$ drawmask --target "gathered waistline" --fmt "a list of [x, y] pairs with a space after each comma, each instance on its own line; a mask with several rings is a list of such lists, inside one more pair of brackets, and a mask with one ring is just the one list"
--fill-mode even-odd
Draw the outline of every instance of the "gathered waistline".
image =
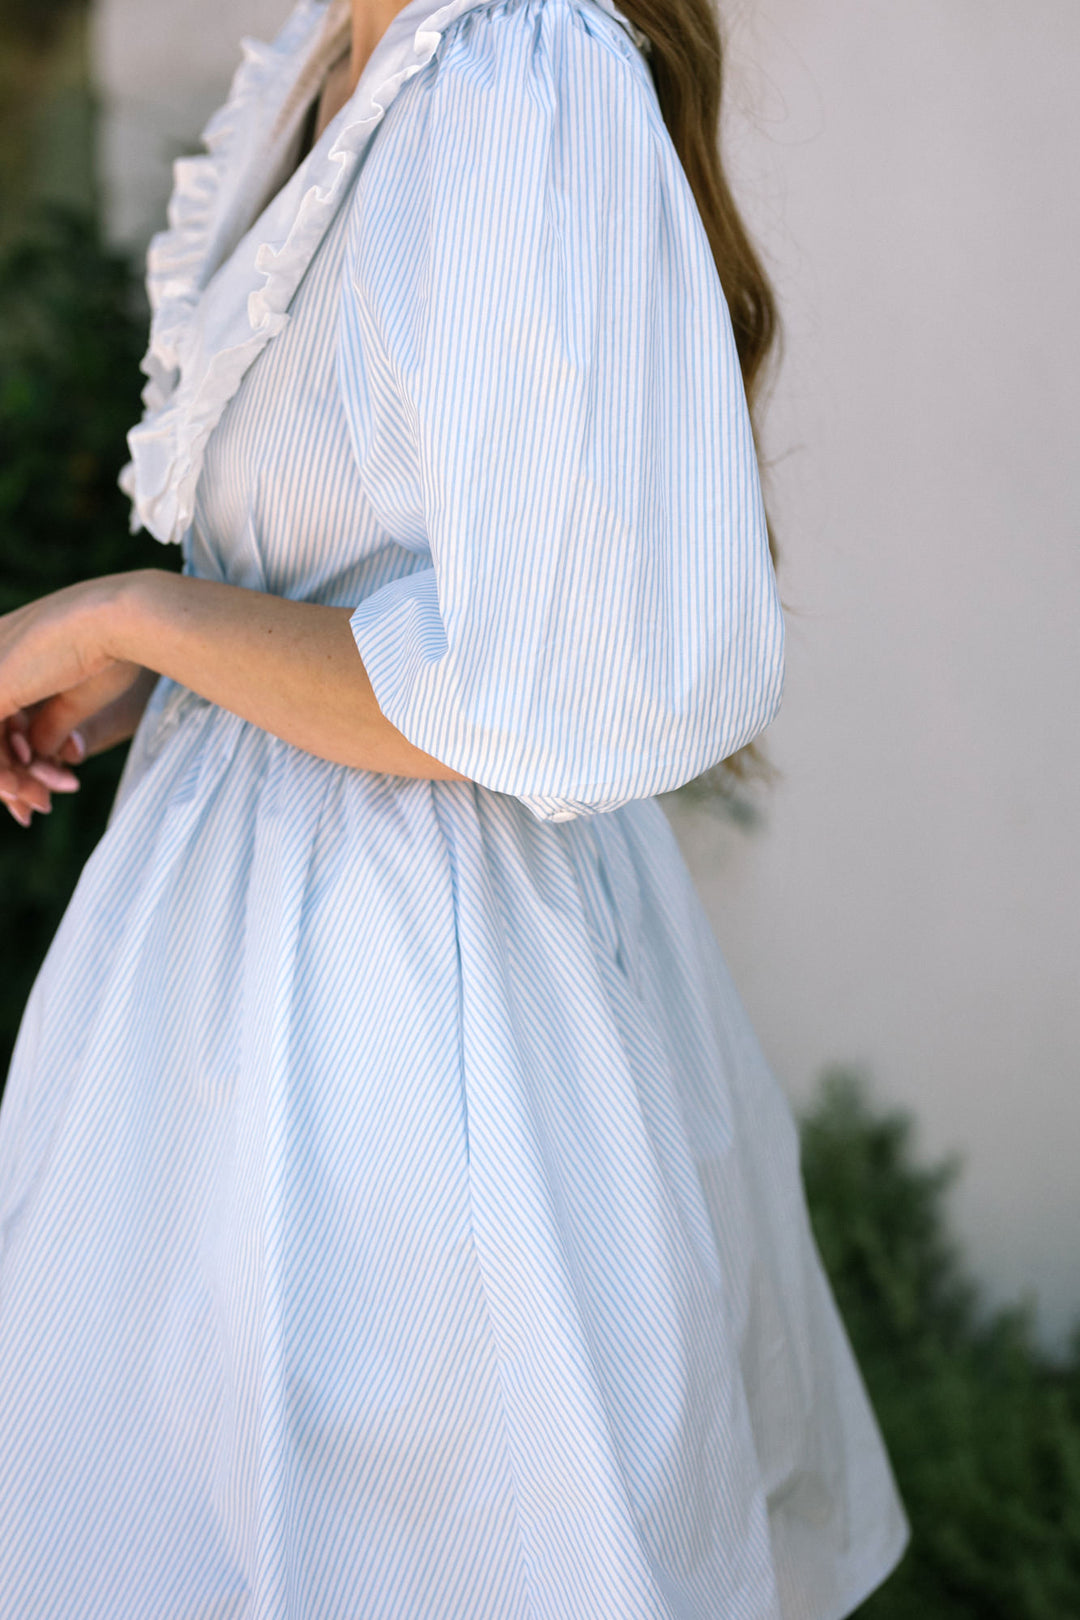
[[146, 740], [150, 748], [156, 751], [185, 716], [193, 711], [215, 707], [211, 702], [185, 686], [163, 676], [160, 681], [171, 689], [160, 704], [152, 721], [152, 728]]

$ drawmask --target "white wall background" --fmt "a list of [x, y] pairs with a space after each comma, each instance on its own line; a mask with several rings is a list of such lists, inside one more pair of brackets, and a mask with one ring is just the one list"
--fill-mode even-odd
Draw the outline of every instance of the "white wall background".
[[1080, 727], [1080, 336], [1078, 192], [1080, 8], [1068, 0], [758, 0], [733, 19], [735, 146], [742, 195], [772, 262], [788, 325], [787, 357], [768, 426], [791, 647], [784, 709], [769, 742], [784, 779], [768, 801], [768, 832], [748, 840], [696, 819], [683, 827], [686, 846], [735, 973], [774, 1065], [797, 1096], [832, 1059], [864, 1062], [881, 1097], [914, 1108], [928, 1153], [956, 1147], [966, 1159], [955, 1208], [976, 1267], [999, 1298], [1037, 1293], [1045, 1333], [1058, 1341], [1080, 1306]]
[[[786, 357], [766, 426], [790, 640], [786, 703], [768, 744], [783, 777], [767, 798], [765, 829], [749, 836], [714, 818], [675, 805], [671, 813], [770, 1059], [797, 1099], [832, 1060], [864, 1064], [881, 1099], [915, 1111], [927, 1155], [958, 1149], [966, 1163], [953, 1208], [976, 1270], [996, 1298], [1032, 1297], [1048, 1341], [1059, 1343], [1080, 1306], [1080, 761], [1075, 716], [1080, 678], [1080, 299], [1077, 295], [1080, 11], [1073, 0], [730, 0], [729, 142], [738, 191], [767, 254], [786, 315]], [[136, 242], [158, 221], [169, 158], [191, 140], [228, 80], [240, 31], [268, 32], [288, 8], [278, 0], [98, 1], [97, 49], [106, 110], [103, 150], [117, 236]]]
[[270, 39], [291, 9], [290, 0], [94, 0], [92, 40], [95, 74], [101, 97], [99, 148], [108, 230], [117, 243], [141, 249], [153, 230], [162, 227], [171, 180], [171, 164], [176, 157], [198, 148], [198, 133], [224, 97], [239, 56], [238, 41], [244, 35]]

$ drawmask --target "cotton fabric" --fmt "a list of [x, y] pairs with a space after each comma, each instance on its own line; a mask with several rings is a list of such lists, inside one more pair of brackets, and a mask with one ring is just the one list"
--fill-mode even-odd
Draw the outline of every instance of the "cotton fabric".
[[760, 1053], [655, 799], [766, 725], [779, 700], [783, 636], [731, 331], [704, 238], [631, 30], [593, 0], [407, 6], [375, 54], [352, 100], [288, 180], [310, 87], [337, 44], [340, 12], [304, 0], [272, 47], [251, 46], [202, 158], [179, 163], [169, 231], [151, 249], [147, 409], [126, 479], [138, 518], [203, 577], [354, 609], [352, 627], [384, 713], [469, 782], [411, 781], [332, 766], [163, 681], [137, 734], [110, 829], [87, 867], [29, 1003], [0, 1117], [0, 1616], [418, 1620], [829, 1620], [849, 1612], [899, 1557], [906, 1531], [886, 1458], [809, 1234], [790, 1112]]

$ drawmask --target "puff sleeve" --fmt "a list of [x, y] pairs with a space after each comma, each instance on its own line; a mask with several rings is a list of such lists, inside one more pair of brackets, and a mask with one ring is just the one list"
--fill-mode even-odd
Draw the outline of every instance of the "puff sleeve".
[[694, 201], [664, 126], [646, 66], [618, 24], [585, 0], [513, 0], [466, 14], [431, 66], [399, 95], [371, 149], [354, 201], [339, 351], [339, 384], [363, 481], [382, 524], [424, 560], [418, 570], [379, 589], [357, 607], [351, 625], [382, 712], [411, 742], [487, 788], [519, 797], [542, 820], [599, 812], [678, 786], [749, 741], [775, 714], [782, 684], [783, 627], [768, 550], [754, 446], [726, 307]]

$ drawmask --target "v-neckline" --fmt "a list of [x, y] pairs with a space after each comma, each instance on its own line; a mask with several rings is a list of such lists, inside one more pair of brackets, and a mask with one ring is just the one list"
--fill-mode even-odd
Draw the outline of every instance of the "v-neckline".
[[[316, 139], [313, 126], [328, 72], [340, 60], [349, 11], [348, 4], [333, 0], [295, 70], [291, 80], [255, 146], [249, 151], [247, 163], [248, 185], [237, 190], [248, 190], [249, 210], [239, 217], [234, 212], [231, 223], [204, 270], [204, 289], [218, 274], [245, 240], [277, 203], [322, 144], [339, 119], [336, 113]], [[262, 185], [254, 179], [262, 167]]]
[[493, 0], [407, 0], [369, 60], [355, 90], [306, 154], [298, 160], [303, 123], [339, 47], [335, 48], [343, 15], [335, 0], [302, 0], [282, 33], [270, 46], [249, 40], [228, 101], [207, 128], [207, 154], [181, 161], [170, 209], [170, 228], [153, 243], [148, 278], [154, 312], [147, 356], [144, 418], [128, 434], [132, 459], [122, 476], [122, 486], [132, 499], [135, 519], [162, 541], [180, 541], [190, 523], [206, 443], [251, 363], [288, 323], [290, 301], [356, 176], [372, 138], [403, 85], [431, 61], [447, 28], [461, 16]]
[[306, 161], [351, 96], [351, 92], [326, 122], [321, 130], [318, 129], [320, 111], [329, 79], [339, 65], [350, 53], [346, 45], [346, 49], [333, 58], [326, 67], [321, 82], [316, 88], [308, 104], [299, 127], [299, 143], [294, 163], [288, 175], [283, 180], [277, 191], [282, 190]]

